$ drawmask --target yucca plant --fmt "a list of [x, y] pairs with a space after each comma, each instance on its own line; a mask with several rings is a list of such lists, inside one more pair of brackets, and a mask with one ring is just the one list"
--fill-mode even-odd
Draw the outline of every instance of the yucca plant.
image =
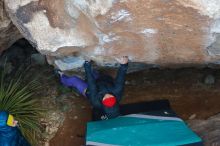
[[37, 143], [37, 139], [39, 135], [40, 131], [40, 126], [39, 119], [42, 115], [42, 109], [36, 98], [34, 98], [35, 92], [37, 90], [41, 87], [39, 85], [37, 82], [37, 78], [33, 79], [30, 81], [25, 81], [24, 83], [24, 77], [25, 73], [16, 73], [16, 74], [12, 79], [11, 75], [9, 79], [6, 75], [4, 69], [0, 71], [0, 110], [6, 111], [13, 115], [15, 118], [19, 123], [19, 128], [24, 136], [32, 145], [36, 145]]

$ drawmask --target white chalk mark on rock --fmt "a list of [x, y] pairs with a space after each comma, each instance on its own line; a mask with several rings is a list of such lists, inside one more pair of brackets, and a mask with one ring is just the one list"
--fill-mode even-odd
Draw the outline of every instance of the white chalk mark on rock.
[[132, 20], [131, 15], [132, 14], [128, 13], [130, 12], [124, 9], [122, 9], [116, 13], [113, 13], [111, 19], [110, 23], [113, 23], [124, 20], [125, 21], [127, 22]]
[[158, 30], [157, 29], [147, 28], [143, 30], [139, 33], [145, 34], [144, 35], [147, 37], [152, 37], [153, 35], [158, 33]]

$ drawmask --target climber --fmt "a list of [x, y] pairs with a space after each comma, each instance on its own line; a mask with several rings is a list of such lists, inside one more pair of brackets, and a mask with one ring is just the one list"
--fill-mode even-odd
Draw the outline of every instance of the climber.
[[30, 145], [22, 135], [17, 126], [18, 122], [16, 120], [15, 121], [13, 116], [4, 111], [0, 111], [0, 146], [30, 146]]
[[91, 65], [92, 64], [88, 61], [85, 62], [84, 65], [86, 75], [87, 83], [83, 80], [76, 76], [73, 76], [69, 77], [65, 75], [61, 72], [59, 72], [61, 79], [62, 84], [68, 87], [72, 87], [76, 88], [79, 92], [79, 93], [88, 98], [94, 109], [97, 113], [98, 119], [102, 120], [114, 118], [120, 115], [119, 108], [119, 103], [121, 99], [123, 91], [125, 81], [125, 77], [128, 66], [128, 58], [129, 57], [125, 56], [118, 59], [117, 60], [120, 64], [120, 69], [119, 67], [117, 75], [115, 79], [115, 80], [110, 76], [97, 73], [97, 71], [93, 71]]

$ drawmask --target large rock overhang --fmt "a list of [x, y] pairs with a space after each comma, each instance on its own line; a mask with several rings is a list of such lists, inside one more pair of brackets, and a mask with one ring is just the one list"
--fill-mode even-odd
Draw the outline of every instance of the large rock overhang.
[[137, 62], [145, 64], [151, 64], [159, 66], [185, 66], [211, 64], [219, 64], [220, 47], [219, 44], [220, 39], [219, 35], [220, 31], [220, 0], [95, 0], [58, 0], [54, 1], [48, 0], [5, 0], [5, 4], [11, 19], [18, 28], [25, 38], [29, 40], [41, 53], [47, 55], [49, 62], [62, 70], [71, 70], [81, 66], [85, 59], [91, 59], [95, 61], [100, 65], [105, 65], [115, 66], [115, 57], [127, 55], [132, 62]]

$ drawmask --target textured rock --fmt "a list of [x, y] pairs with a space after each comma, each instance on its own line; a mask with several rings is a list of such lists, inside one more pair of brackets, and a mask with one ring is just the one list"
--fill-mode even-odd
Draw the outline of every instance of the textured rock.
[[41, 120], [41, 124], [43, 125], [45, 129], [44, 133], [42, 133], [42, 139], [43, 139], [39, 145], [46, 145], [56, 134], [59, 128], [62, 126], [65, 119], [65, 117], [64, 113], [63, 113], [59, 111], [55, 110], [56, 111], [48, 111], [48, 112], [45, 117], [47, 117], [42, 119]]
[[34, 53], [36, 54], [32, 54], [31, 57], [31, 63], [34, 65], [45, 65], [46, 63], [46, 59], [44, 55], [43, 57], [43, 55], [39, 53]]
[[[5, 68], [5, 66], [7, 71], [8, 69], [8, 73], [15, 73], [18, 69], [25, 68], [31, 65], [35, 65], [33, 64], [38, 62], [36, 62], [36, 59], [39, 60], [43, 58], [39, 56], [44, 56], [42, 55], [36, 56], [35, 55], [35, 60], [32, 56], [34, 56], [34, 55], [31, 54], [36, 54], [37, 52], [38, 51], [34, 48], [32, 46], [27, 40], [23, 39], [20, 39], [17, 41], [1, 54], [0, 59], [0, 68]], [[45, 59], [44, 63], [46, 61]]]
[[4, 8], [4, 4], [3, 0], [0, 0], [0, 53], [6, 49], [10, 46], [16, 41], [21, 38], [22, 38], [22, 36], [18, 30], [12, 23], [10, 19], [8, 17], [6, 13]]
[[[214, 63], [219, 64], [220, 47], [218, 46], [220, 39], [218, 35], [220, 32], [220, 0], [94, 0], [58, 0], [51, 2], [51, 0], [4, 0], [11, 18], [14, 23], [19, 29], [25, 37], [35, 45], [40, 52], [48, 56], [49, 63], [58, 65], [54, 62], [66, 63], [65, 58], [79, 57], [83, 60], [89, 58], [94, 60], [101, 65], [115, 65], [114, 56], [128, 55], [131, 61], [165, 66], [201, 64]], [[81, 62], [79, 64], [72, 59], [72, 62], [67, 62], [75, 66], [79, 66]], [[62, 66], [62, 70], [70, 70], [69, 66], [65, 65], [68, 67]]]
[[207, 85], [211, 85], [215, 84], [216, 80], [214, 75], [210, 74], [206, 76], [204, 80], [204, 83]]
[[192, 120], [188, 122], [190, 127], [197, 133], [199, 134], [204, 141], [205, 145], [208, 146], [216, 146], [220, 145], [220, 114], [219, 114], [215, 116], [210, 118], [207, 120]]

